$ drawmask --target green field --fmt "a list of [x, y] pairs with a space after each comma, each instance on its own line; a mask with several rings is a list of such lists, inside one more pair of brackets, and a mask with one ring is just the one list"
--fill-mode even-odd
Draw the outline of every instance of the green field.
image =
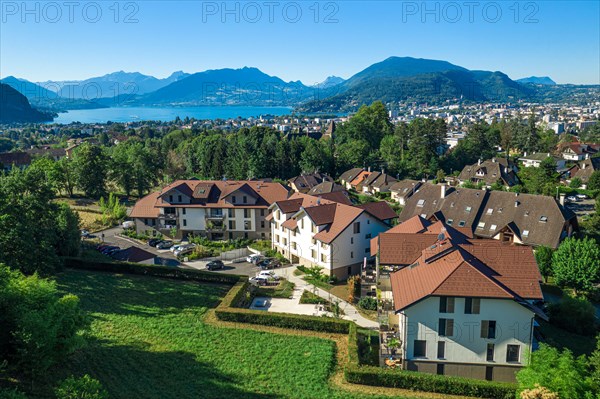
[[[90, 335], [87, 346], [53, 371], [44, 385], [49, 387], [70, 374], [81, 375], [86, 373], [99, 380], [109, 392], [111, 398], [150, 398], [163, 399], [174, 398], [375, 398], [358, 394], [350, 394], [331, 387], [328, 380], [334, 368], [335, 346], [332, 341], [318, 338], [291, 336], [241, 329], [220, 328], [203, 323], [203, 317], [208, 309], [215, 306], [230, 287], [222, 285], [202, 284], [144, 277], [68, 270], [59, 276], [58, 281], [62, 290], [78, 295], [85, 310], [89, 311], [92, 319]], [[30, 397], [50, 397], [48, 388], [41, 388]]]

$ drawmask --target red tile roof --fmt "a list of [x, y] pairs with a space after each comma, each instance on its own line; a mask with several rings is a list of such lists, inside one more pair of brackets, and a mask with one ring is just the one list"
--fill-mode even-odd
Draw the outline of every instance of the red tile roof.
[[390, 206], [384, 201], [378, 202], [369, 202], [364, 204], [358, 205], [358, 207], [364, 209], [372, 215], [377, 218], [381, 220], [386, 220], [398, 218], [398, 216]]
[[158, 218], [160, 213], [160, 209], [155, 206], [158, 200], [159, 192], [153, 192], [137, 201], [131, 212], [129, 216], [132, 218]]

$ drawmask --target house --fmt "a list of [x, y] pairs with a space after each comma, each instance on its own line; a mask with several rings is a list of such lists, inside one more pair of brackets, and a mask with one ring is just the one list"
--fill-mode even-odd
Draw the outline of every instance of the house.
[[399, 222], [404, 222], [417, 215], [427, 220], [440, 221], [455, 228], [469, 237], [487, 238], [510, 243], [556, 248], [565, 237], [571, 236], [578, 227], [576, 215], [553, 198], [548, 196], [470, 189], [460, 187], [454, 188], [443, 185], [424, 183], [408, 200], [399, 217]]
[[379, 262], [403, 266], [390, 274], [392, 301], [389, 314], [390, 325], [397, 326], [397, 336], [401, 344], [399, 352], [403, 369], [429, 373], [499, 381], [514, 382], [516, 372], [526, 364], [526, 360], [533, 347], [535, 316], [548, 319], [533, 303], [543, 299], [540, 283], [541, 277], [531, 247], [507, 245], [495, 240], [485, 239], [471, 239], [450, 226], [444, 226], [440, 221], [433, 223], [416, 216], [406, 223], [422, 230], [411, 232], [386, 232], [379, 236]]
[[225, 181], [178, 180], [159, 191], [148, 195], [137, 202], [129, 216], [135, 221], [136, 232], [162, 233], [170, 236], [172, 229], [176, 229], [178, 237], [184, 237], [190, 234], [201, 235], [213, 240], [221, 240], [242, 238], [251, 239], [270, 239], [270, 227], [266, 219], [269, 206], [274, 202], [288, 199], [288, 190], [279, 183], [260, 181]]
[[364, 179], [356, 183], [354, 187], [357, 191], [370, 194], [381, 193], [389, 192], [391, 185], [398, 181], [397, 179], [389, 175], [385, 174], [383, 170], [380, 172], [369, 172]]
[[537, 153], [529, 154], [525, 153], [523, 157], [519, 158], [519, 161], [521, 161], [524, 167], [539, 167], [544, 160], [551, 157], [556, 165], [556, 170], [564, 169], [566, 162], [564, 158], [560, 158], [553, 156], [549, 153]]
[[56, 161], [66, 156], [66, 150], [63, 148], [53, 148], [49, 146], [42, 146], [40, 147], [33, 147], [25, 151], [31, 156], [29, 157], [34, 158], [47, 157]]
[[310, 195], [320, 195], [335, 192], [343, 192], [347, 196], [347, 192], [342, 185], [336, 183], [332, 181], [325, 181], [319, 184], [318, 184], [310, 189], [307, 193]]
[[365, 172], [365, 168], [353, 168], [341, 174], [339, 178], [340, 183], [348, 190], [356, 187], [356, 185], [364, 179], [370, 172], [370, 170]]
[[333, 178], [323, 173], [318, 172], [310, 174], [303, 174], [299, 176], [289, 179], [288, 182], [293, 191], [296, 192], [306, 193], [316, 186], [322, 183], [329, 182], [334, 182]]
[[484, 161], [479, 160], [476, 164], [465, 166], [457, 178], [460, 184], [468, 182], [476, 184], [482, 183], [489, 187], [497, 183], [510, 188], [518, 183], [516, 175], [517, 169], [513, 162], [505, 158], [492, 158], [492, 159]]
[[420, 181], [405, 179], [406, 180], [399, 181], [395, 183], [390, 186], [391, 199], [397, 202], [403, 206], [406, 204], [406, 200], [421, 186], [422, 182]]
[[272, 247], [295, 263], [307, 266], [318, 266], [324, 269], [325, 274], [342, 279], [359, 273], [364, 262], [370, 258], [370, 240], [390, 227], [391, 222], [396, 216], [386, 203], [382, 202], [375, 206], [358, 207], [296, 192], [288, 199], [274, 202], [269, 208], [270, 213], [268, 219], [271, 223]]
[[565, 143], [560, 146], [559, 149], [563, 158], [569, 161], [581, 161], [585, 159], [590, 157], [595, 154], [600, 150], [600, 145], [596, 144], [590, 144], [575, 142]]
[[24, 152], [7, 152], [5, 153], [0, 153], [0, 166], [3, 170], [8, 171], [14, 167], [18, 168], [23, 169], [28, 166], [31, 162], [31, 157], [28, 153]]
[[583, 183], [583, 188], [586, 188], [589, 179], [593, 172], [600, 170], [600, 158], [590, 158], [584, 160], [580, 162], [576, 165], [568, 170], [567, 181], [569, 182], [575, 178], [579, 178]]

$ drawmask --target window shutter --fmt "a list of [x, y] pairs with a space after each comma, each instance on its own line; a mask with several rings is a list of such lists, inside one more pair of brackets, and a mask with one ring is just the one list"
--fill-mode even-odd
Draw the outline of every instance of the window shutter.
[[451, 297], [452, 298], [447, 298], [447, 313], [454, 313], [455, 298]]
[[488, 329], [489, 325], [487, 320], [483, 320], [481, 323], [481, 338], [487, 338], [488, 336]]
[[473, 298], [472, 309], [472, 313], [475, 314], [479, 314], [480, 312], [480, 300], [479, 298], [475, 298], [474, 300]]
[[451, 336], [455, 335], [453, 333], [454, 320], [452, 319], [448, 319], [446, 322], [446, 335], [451, 337]]

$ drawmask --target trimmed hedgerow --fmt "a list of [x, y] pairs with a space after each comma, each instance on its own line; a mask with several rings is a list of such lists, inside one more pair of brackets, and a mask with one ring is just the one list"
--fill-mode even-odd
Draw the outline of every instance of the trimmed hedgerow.
[[149, 265], [136, 263], [122, 262], [103, 262], [90, 260], [86, 260], [79, 258], [65, 257], [64, 260], [65, 267], [69, 268], [89, 270], [152, 276], [165, 278], [214, 283], [233, 284], [237, 283], [240, 279], [247, 279], [247, 277], [229, 274], [208, 272], [155, 265]]

